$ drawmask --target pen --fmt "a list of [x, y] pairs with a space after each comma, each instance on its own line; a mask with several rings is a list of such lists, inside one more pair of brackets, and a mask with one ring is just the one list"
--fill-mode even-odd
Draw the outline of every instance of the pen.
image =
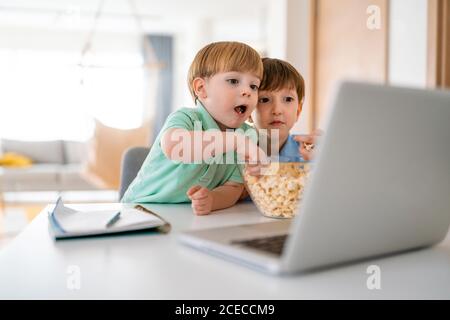
[[107, 228], [112, 226], [117, 220], [119, 220], [121, 212], [122, 211], [118, 211], [108, 222], [106, 225]]

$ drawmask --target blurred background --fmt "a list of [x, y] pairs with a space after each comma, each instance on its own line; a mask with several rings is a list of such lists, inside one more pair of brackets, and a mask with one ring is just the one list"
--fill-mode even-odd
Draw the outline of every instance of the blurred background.
[[193, 0], [0, 0], [0, 245], [9, 241], [49, 203], [53, 202], [59, 193], [68, 202], [115, 202], [120, 181], [120, 168], [123, 151], [134, 146], [150, 146], [168, 114], [181, 107], [193, 106], [186, 82], [188, 68], [197, 51], [206, 44], [214, 41], [229, 40], [245, 42], [255, 48], [261, 55], [289, 60], [306, 79], [307, 95], [302, 114], [294, 129], [298, 133], [305, 133], [325, 125], [336, 84], [344, 78], [404, 86], [439, 88], [450, 87], [450, 0], [229, 0], [225, 1]]

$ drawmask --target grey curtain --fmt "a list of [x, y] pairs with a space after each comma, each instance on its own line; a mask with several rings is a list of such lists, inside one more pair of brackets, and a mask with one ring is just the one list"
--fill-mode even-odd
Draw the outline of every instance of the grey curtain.
[[[157, 68], [158, 76], [158, 80], [156, 96], [156, 104], [155, 116], [153, 124], [153, 134], [151, 137], [150, 145], [151, 145], [161, 129], [167, 117], [172, 112], [173, 94], [173, 37], [165, 35], [148, 35], [148, 39], [158, 62], [158, 70]], [[148, 54], [144, 55], [148, 58]]]

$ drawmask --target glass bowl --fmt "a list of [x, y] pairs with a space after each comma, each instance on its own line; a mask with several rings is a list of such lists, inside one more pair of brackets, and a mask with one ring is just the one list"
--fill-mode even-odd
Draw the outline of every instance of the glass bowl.
[[271, 162], [268, 166], [263, 168], [261, 176], [256, 176], [250, 175], [248, 164], [244, 165], [243, 172], [244, 184], [251, 198], [259, 210], [264, 216], [272, 218], [282, 218], [280, 219], [292, 218], [299, 212], [299, 208], [302, 199], [305, 186], [309, 178], [311, 170], [311, 162]]

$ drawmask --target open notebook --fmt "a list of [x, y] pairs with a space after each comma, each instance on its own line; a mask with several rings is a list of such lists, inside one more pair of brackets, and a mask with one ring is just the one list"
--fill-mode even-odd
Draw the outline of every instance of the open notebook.
[[151, 211], [139, 205], [128, 208], [123, 208], [119, 211], [115, 210], [87, 211], [78, 211], [65, 206], [61, 198], [58, 198], [53, 211], [48, 213], [50, 230], [56, 239], [98, 235], [134, 231], [149, 229], [154, 229], [166, 233], [171, 229], [169, 223]]

